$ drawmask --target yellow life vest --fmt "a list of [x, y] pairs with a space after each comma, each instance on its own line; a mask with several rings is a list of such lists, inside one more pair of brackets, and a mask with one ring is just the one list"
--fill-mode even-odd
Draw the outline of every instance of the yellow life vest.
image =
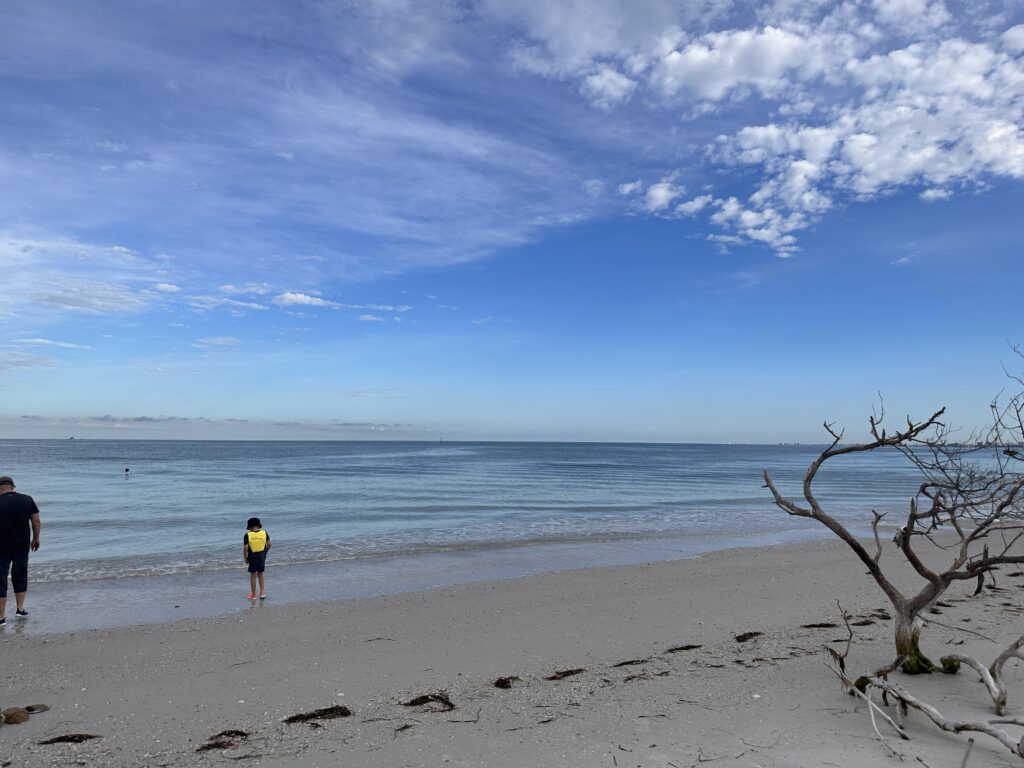
[[263, 529], [258, 531], [247, 531], [249, 552], [257, 553], [264, 552], [268, 538], [267, 532]]

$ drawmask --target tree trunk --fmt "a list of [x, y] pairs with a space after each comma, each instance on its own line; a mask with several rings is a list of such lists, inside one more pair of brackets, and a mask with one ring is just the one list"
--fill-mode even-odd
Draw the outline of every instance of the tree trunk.
[[907, 608], [896, 612], [895, 639], [897, 654], [905, 659], [902, 665], [902, 671], [908, 674], [926, 674], [934, 672], [937, 668], [934, 662], [922, 653], [919, 647], [919, 636], [924, 623]]

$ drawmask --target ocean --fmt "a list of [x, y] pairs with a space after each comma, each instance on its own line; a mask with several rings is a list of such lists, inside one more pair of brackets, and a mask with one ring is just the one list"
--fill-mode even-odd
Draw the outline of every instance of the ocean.
[[[30, 593], [35, 631], [128, 624], [216, 614], [239, 609], [248, 586], [240, 551], [245, 520], [260, 516], [274, 543], [268, 562], [268, 588], [276, 602], [356, 597], [443, 586], [469, 580], [516, 577], [546, 571], [673, 559], [721, 548], [778, 544], [829, 536], [821, 525], [787, 515], [774, 507], [761, 475], [766, 468], [783, 491], [799, 497], [803, 474], [821, 446], [547, 443], [126, 441], [108, 440], [0, 441], [0, 472], [13, 475], [20, 491], [34, 496], [42, 511], [43, 547], [30, 558]], [[898, 520], [921, 479], [895, 450], [854, 455], [824, 465], [816, 486], [823, 505], [864, 532], [872, 508]]]

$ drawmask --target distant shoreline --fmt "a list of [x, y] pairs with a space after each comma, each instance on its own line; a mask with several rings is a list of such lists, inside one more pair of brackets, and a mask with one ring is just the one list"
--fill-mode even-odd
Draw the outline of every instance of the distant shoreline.
[[435, 438], [315, 438], [300, 439], [292, 438], [212, 438], [126, 437], [92, 437], [70, 436], [66, 437], [5, 437], [0, 440], [0, 444], [7, 442], [64, 442], [71, 440], [78, 442], [162, 442], [185, 443], [361, 443], [369, 444], [394, 443], [461, 445], [488, 444], [509, 445], [541, 444], [545, 445], [672, 446], [722, 446], [770, 448], [775, 447], [824, 448], [828, 443], [808, 442], [780, 442], [752, 443], [731, 441], [717, 442], [597, 440], [582, 441], [578, 440], [542, 440], [460, 439], [446, 438], [442, 441]]

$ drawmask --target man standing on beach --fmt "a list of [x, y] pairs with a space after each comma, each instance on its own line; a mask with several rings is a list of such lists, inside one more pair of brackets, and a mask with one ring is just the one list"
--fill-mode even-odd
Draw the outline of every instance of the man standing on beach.
[[31, 496], [15, 492], [13, 479], [9, 476], [0, 476], [0, 625], [6, 624], [7, 580], [10, 573], [16, 601], [16, 618], [23, 618], [29, 616], [24, 606], [27, 589], [29, 551], [35, 551], [39, 549], [41, 527], [39, 509]]

